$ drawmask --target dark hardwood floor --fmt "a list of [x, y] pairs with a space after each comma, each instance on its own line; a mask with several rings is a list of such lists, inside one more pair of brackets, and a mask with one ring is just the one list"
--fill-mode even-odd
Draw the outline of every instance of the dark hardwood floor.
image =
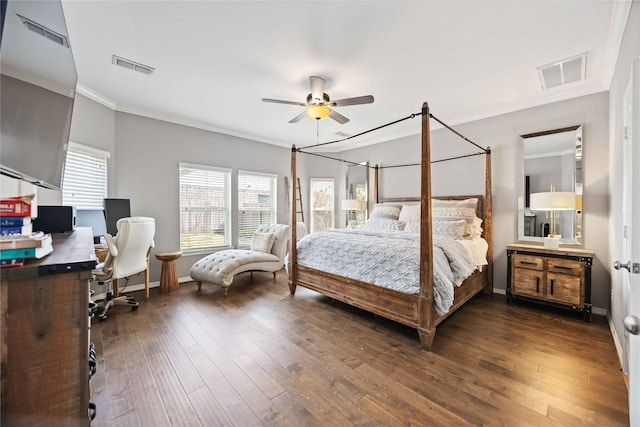
[[594, 316], [593, 323], [583, 323], [580, 316], [532, 305], [507, 305], [502, 295], [479, 295], [438, 327], [432, 352], [420, 351], [417, 331], [324, 297], [299, 287], [294, 297], [289, 296], [285, 272], [279, 272], [275, 282], [270, 273], [244, 274], [237, 277], [226, 298], [219, 287], [204, 284], [200, 293], [193, 282], [181, 284], [179, 291], [163, 295], [153, 288], [150, 299], [145, 301], [143, 292], [134, 293], [141, 303], [137, 312], [118, 305], [104, 322], [94, 321], [90, 334], [98, 355], [98, 371], [91, 381], [91, 400], [97, 404], [97, 416], [91, 426], [346, 426], [438, 426], [490, 425], [521, 426], [603, 426], [628, 425], [627, 393], [614, 345], [605, 318]]

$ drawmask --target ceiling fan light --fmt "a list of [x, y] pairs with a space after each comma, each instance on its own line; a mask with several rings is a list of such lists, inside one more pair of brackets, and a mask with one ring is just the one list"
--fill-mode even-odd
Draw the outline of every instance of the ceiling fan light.
[[312, 105], [307, 108], [306, 112], [309, 117], [316, 120], [322, 120], [328, 117], [331, 111], [328, 107], [321, 105]]

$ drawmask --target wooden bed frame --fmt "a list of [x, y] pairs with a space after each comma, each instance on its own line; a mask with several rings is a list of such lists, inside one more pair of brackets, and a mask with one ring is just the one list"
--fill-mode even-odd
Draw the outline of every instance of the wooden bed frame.
[[[431, 349], [435, 335], [437, 325], [480, 291], [490, 294], [493, 292], [491, 194], [491, 156], [490, 149], [486, 149], [486, 169], [485, 196], [462, 196], [446, 197], [446, 199], [462, 199], [470, 197], [479, 197], [478, 216], [483, 218], [483, 236], [488, 243], [487, 259], [488, 263], [482, 272], [476, 271], [459, 286], [455, 288], [453, 307], [443, 315], [438, 315], [434, 308], [432, 234], [431, 220], [432, 216], [430, 166], [430, 117], [428, 104], [424, 102], [422, 109], [421, 195], [420, 272], [420, 290], [418, 295], [412, 295], [300, 265], [297, 262], [297, 249], [295, 244], [291, 244], [289, 255], [289, 287], [291, 295], [295, 294], [296, 287], [301, 286], [318, 292], [332, 298], [417, 329], [422, 347], [427, 350]], [[296, 195], [296, 147], [293, 145], [291, 156], [291, 191]], [[291, 203], [291, 235], [290, 242], [297, 243], [295, 205]], [[376, 202], [380, 201], [378, 197], [378, 172], [376, 168], [374, 189]], [[387, 199], [383, 202], [417, 201], [419, 199]]]

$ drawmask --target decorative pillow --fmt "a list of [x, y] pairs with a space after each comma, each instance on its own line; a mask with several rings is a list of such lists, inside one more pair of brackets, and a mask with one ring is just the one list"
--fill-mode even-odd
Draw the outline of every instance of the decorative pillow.
[[381, 204], [375, 204], [373, 209], [370, 215], [370, 218], [380, 218], [397, 220], [400, 214], [400, 210], [397, 206]]
[[366, 221], [364, 228], [371, 231], [401, 231], [404, 229], [405, 223], [394, 219], [384, 218], [371, 218]]
[[457, 221], [432, 221], [432, 231], [434, 235], [443, 236], [449, 237], [455, 239], [462, 239], [465, 231], [466, 220], [459, 220]]
[[[449, 237], [453, 239], [462, 239], [465, 232], [466, 220], [454, 220], [448, 221], [432, 221], [432, 231], [434, 235]], [[404, 231], [411, 233], [420, 233], [420, 222], [416, 221], [410, 221], [405, 224]]]
[[273, 233], [258, 233], [254, 233], [252, 238], [251, 249], [255, 251], [266, 253], [270, 253], [274, 242], [275, 241], [275, 237]]
[[465, 238], [472, 238], [479, 237], [482, 232], [481, 224], [483, 220], [476, 216], [476, 208], [478, 200], [475, 198], [460, 200], [448, 200], [432, 199], [432, 217], [434, 221], [452, 221], [465, 220], [464, 235]]
[[420, 222], [421, 206], [422, 205], [418, 204], [407, 205], [403, 205], [398, 218], [400, 221], [409, 222]]

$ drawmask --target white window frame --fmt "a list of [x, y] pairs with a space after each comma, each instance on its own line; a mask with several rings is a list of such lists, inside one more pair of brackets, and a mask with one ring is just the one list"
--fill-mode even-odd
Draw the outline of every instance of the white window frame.
[[[311, 215], [310, 222], [310, 232], [312, 233], [320, 230], [316, 230], [317, 225], [314, 222], [314, 213], [317, 211], [330, 211], [331, 224], [327, 228], [335, 228], [335, 201], [336, 195], [335, 178], [310, 178], [310, 187], [309, 185], [310, 193], [310, 211]], [[326, 208], [322, 207], [318, 208], [314, 205], [314, 182], [323, 182], [330, 183], [331, 187], [332, 194], [331, 201], [331, 208]]]
[[[232, 227], [231, 204], [231, 176], [232, 170], [227, 168], [222, 168], [213, 166], [179, 162], [178, 167], [179, 204], [180, 218], [180, 250], [187, 253], [200, 253], [210, 252], [215, 249], [223, 249], [231, 247]], [[203, 173], [211, 172], [215, 174], [222, 174], [223, 190], [224, 206], [185, 206], [183, 203], [183, 169], [189, 169]], [[186, 220], [185, 215], [190, 211], [197, 212], [210, 212], [209, 224], [199, 224], [206, 230], [201, 232], [203, 243], [197, 244], [197, 240], [187, 238], [189, 233], [183, 233], [183, 224]], [[221, 223], [223, 236], [221, 242], [215, 243], [220, 233], [215, 233]], [[219, 216], [223, 216], [220, 224]]]
[[[260, 224], [273, 224], [277, 222], [277, 183], [278, 175], [276, 174], [257, 172], [252, 171], [238, 170], [237, 177], [237, 222], [238, 226], [237, 235], [238, 248], [247, 248], [251, 246], [251, 238]], [[268, 205], [262, 204], [258, 206], [244, 206], [241, 194], [241, 183], [242, 177], [268, 178], [270, 187], [269, 192], [269, 201]], [[247, 211], [260, 213], [258, 221], [245, 227], [241, 218]]]
[[70, 141], [67, 148], [62, 187], [62, 205], [75, 206], [77, 210], [96, 209], [103, 209], [104, 200], [108, 193], [108, 161], [111, 154], [107, 151]]

